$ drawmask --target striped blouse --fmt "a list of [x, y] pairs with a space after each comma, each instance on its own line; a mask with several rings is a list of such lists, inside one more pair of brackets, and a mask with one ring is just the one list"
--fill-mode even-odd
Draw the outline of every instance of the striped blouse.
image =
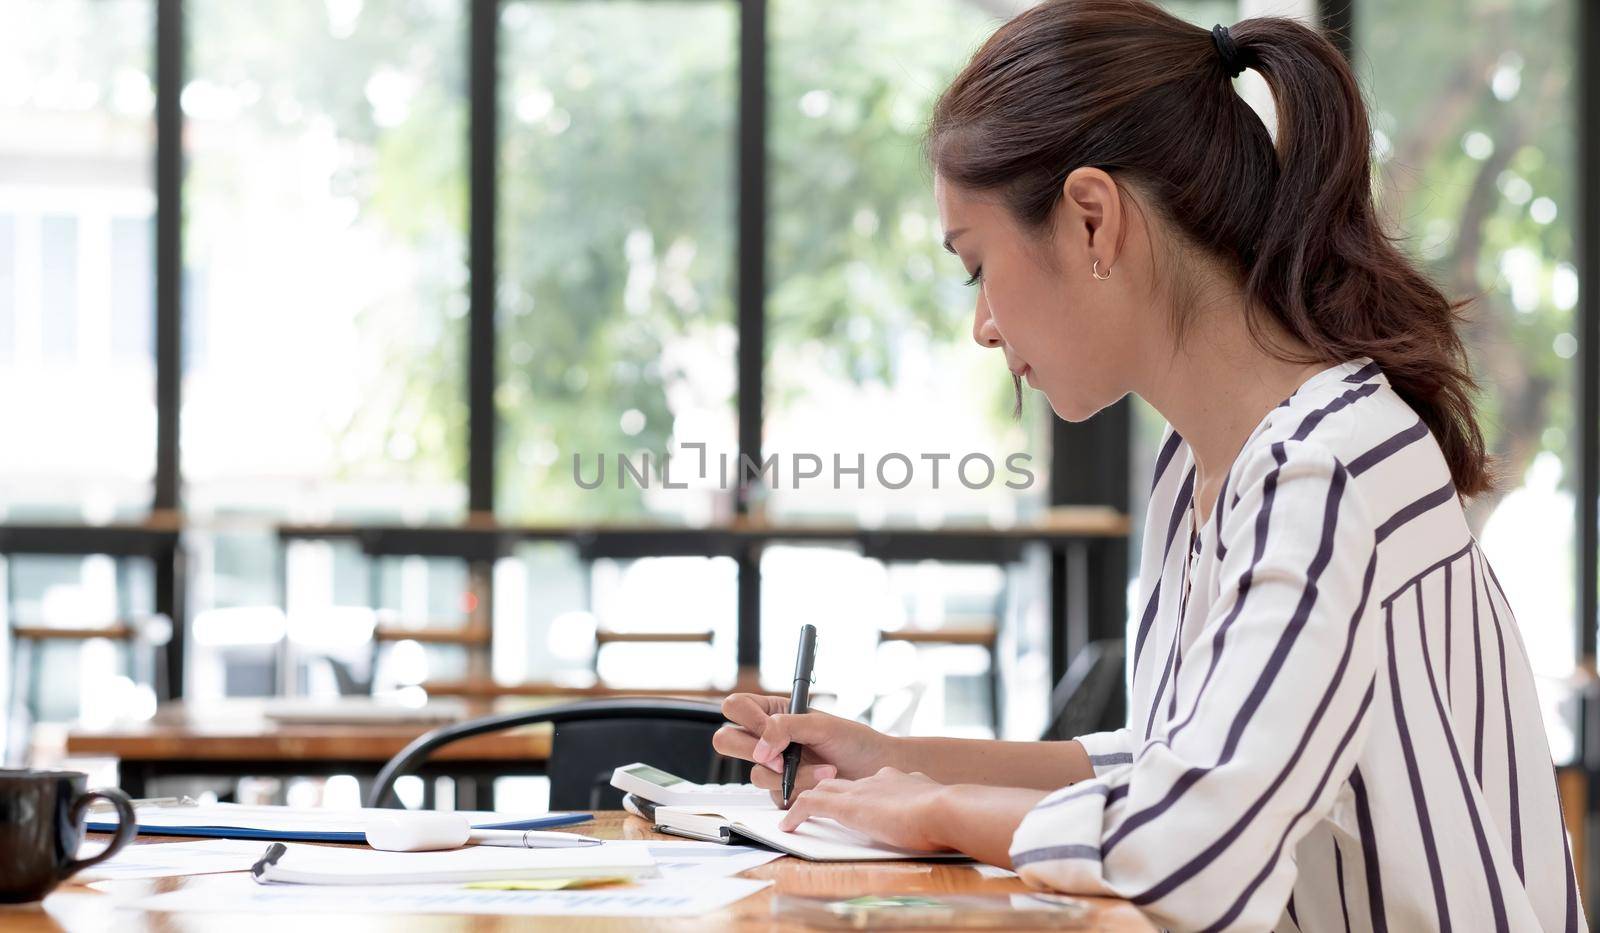
[[1060, 891], [1126, 897], [1164, 927], [1179, 930], [1577, 930], [1585, 926], [1532, 674], [1512, 609], [1468, 527], [1439, 446], [1370, 358], [1323, 369], [1265, 417], [1245, 443], [1203, 528], [1194, 527], [1194, 462], [1186, 443], [1169, 429], [1159, 451], [1144, 540], [1139, 598], [1130, 625], [1131, 687], [1128, 724], [1118, 731], [1082, 736], [1096, 776], [1046, 796], [1022, 821], [1012, 841], [1011, 858], [1026, 881]]

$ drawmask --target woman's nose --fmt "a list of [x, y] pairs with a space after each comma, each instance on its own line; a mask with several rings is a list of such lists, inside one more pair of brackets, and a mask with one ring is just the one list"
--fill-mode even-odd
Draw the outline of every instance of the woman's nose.
[[995, 325], [984, 300], [981, 295], [976, 303], [973, 333], [973, 339], [981, 346], [987, 348], [995, 348], [1001, 346], [1002, 340], [1000, 333]]

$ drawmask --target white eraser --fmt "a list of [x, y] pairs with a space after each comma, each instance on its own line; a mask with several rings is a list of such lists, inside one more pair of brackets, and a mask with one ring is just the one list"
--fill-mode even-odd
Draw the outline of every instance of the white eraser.
[[375, 849], [390, 851], [424, 851], [457, 848], [467, 844], [471, 830], [469, 822], [464, 815], [448, 812], [418, 812], [397, 810], [393, 813], [369, 818], [365, 830], [368, 845]]

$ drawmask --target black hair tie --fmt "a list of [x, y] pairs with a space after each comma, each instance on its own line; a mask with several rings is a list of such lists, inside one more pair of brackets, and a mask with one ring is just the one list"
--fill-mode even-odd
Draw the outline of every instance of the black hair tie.
[[1230, 78], [1236, 78], [1247, 68], [1238, 48], [1231, 36], [1229, 29], [1221, 24], [1216, 24], [1210, 32], [1223, 66]]

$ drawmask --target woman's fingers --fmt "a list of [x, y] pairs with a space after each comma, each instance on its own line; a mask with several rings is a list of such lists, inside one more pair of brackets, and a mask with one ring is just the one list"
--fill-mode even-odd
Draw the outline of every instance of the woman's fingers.
[[[835, 778], [837, 774], [837, 768], [831, 765], [802, 765], [797, 772], [795, 786], [796, 793], [811, 789], [823, 781]], [[752, 769], [751, 782], [757, 787], [769, 791], [775, 804], [781, 807], [781, 773], [763, 768]]]
[[[797, 790], [806, 790], [837, 776], [837, 768], [831, 765], [802, 765], [797, 770], [795, 786]], [[777, 791], [781, 790], [781, 772], [762, 769], [753, 769], [750, 781], [759, 788]]]
[[780, 822], [779, 828], [786, 832], [792, 832], [806, 820], [813, 817], [837, 817], [845, 806], [847, 796], [826, 786], [820, 786], [798, 796]]
[[785, 697], [750, 694], [734, 694], [723, 700], [722, 713], [731, 723], [719, 729], [713, 739], [714, 748], [720, 753], [750, 761], [774, 772], [781, 772], [783, 765], [783, 751], [793, 742], [824, 747], [839, 740], [845, 722], [823, 713], [786, 714], [788, 701]]
[[713, 747], [720, 753], [772, 767], [774, 756], [770, 748], [760, 746], [757, 740], [769, 727], [772, 713], [786, 708], [787, 699], [779, 697], [751, 694], [733, 694], [722, 702], [722, 713], [730, 722], [713, 735]]
[[713, 735], [712, 741], [714, 750], [725, 756], [754, 762], [753, 751], [757, 741], [757, 737], [739, 725], [727, 724], [718, 729]]
[[730, 695], [724, 699], [721, 710], [724, 717], [754, 734], [759, 735], [765, 727], [769, 716], [786, 708], [787, 702], [786, 698], [744, 693]]
[[823, 713], [788, 714], [778, 713], [769, 716], [752, 753], [752, 760], [777, 770], [782, 768], [781, 753], [792, 741], [807, 745], [823, 745], [836, 736], [841, 720]]
[[782, 770], [782, 751], [787, 747], [791, 740], [790, 716], [769, 716], [759, 734], [759, 738], [752, 751], [752, 760], [773, 770]]

